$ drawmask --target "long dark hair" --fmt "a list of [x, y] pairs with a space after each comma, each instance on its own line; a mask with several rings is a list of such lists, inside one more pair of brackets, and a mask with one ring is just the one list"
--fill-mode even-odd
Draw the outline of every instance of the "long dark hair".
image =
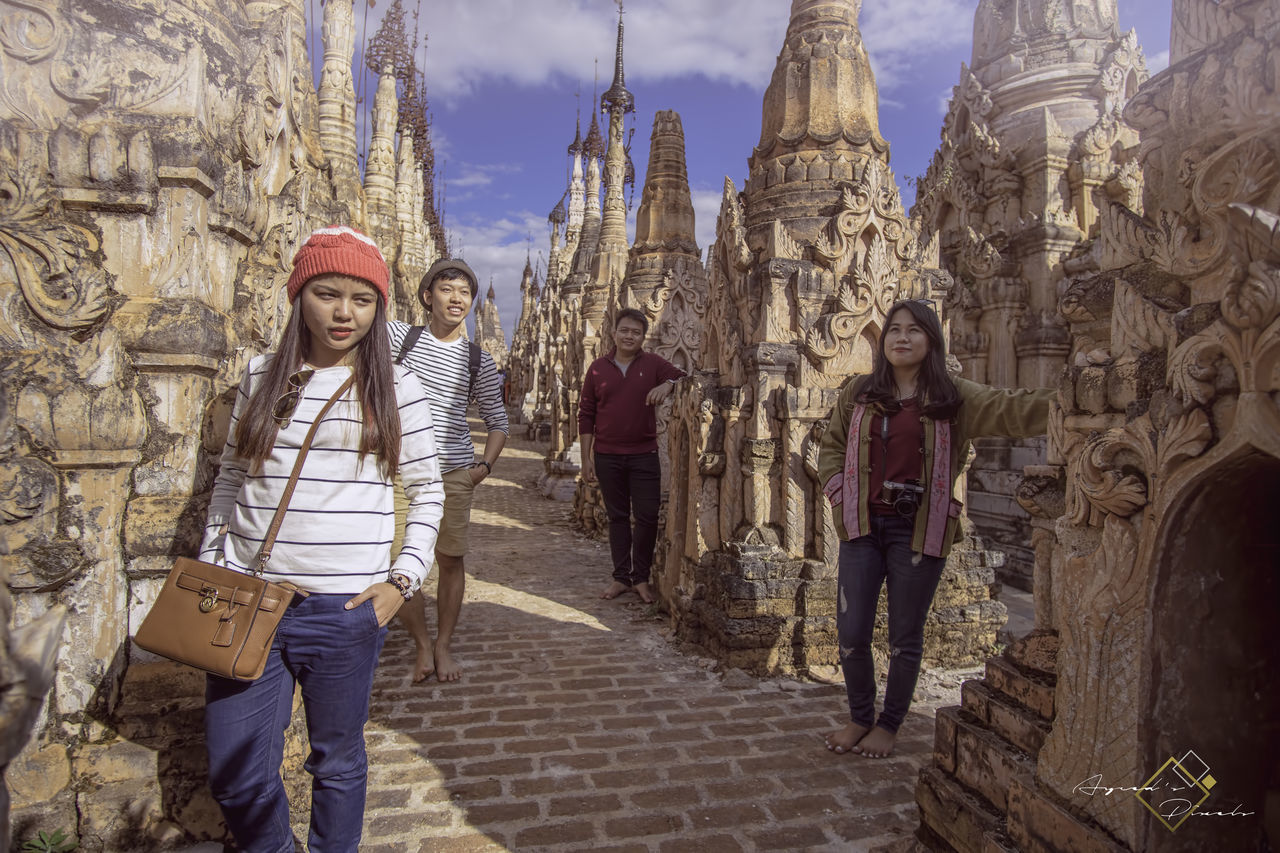
[[[397, 475], [401, 441], [401, 429], [384, 300], [378, 296], [373, 324], [362, 340], [357, 343], [354, 369], [356, 394], [362, 409], [360, 449], [361, 455], [373, 454], [387, 479], [392, 480]], [[270, 360], [265, 374], [254, 390], [236, 425], [235, 438], [238, 456], [250, 462], [250, 468], [259, 468], [273, 450], [279, 427], [273, 416], [274, 403], [288, 390], [288, 378], [301, 367], [308, 354], [311, 337], [296, 298], [292, 311], [275, 354]]]
[[921, 366], [917, 381], [917, 393], [924, 415], [937, 420], [948, 420], [954, 418], [963, 402], [946, 369], [945, 343], [941, 324], [935, 312], [924, 303], [914, 300], [902, 300], [893, 304], [887, 313], [885, 323], [880, 335], [871, 373], [862, 379], [854, 397], [860, 403], [878, 405], [885, 413], [892, 414], [901, 409], [892, 367], [885, 356], [885, 344], [890, 324], [897, 310], [906, 310], [925, 333], [929, 344], [928, 352]]

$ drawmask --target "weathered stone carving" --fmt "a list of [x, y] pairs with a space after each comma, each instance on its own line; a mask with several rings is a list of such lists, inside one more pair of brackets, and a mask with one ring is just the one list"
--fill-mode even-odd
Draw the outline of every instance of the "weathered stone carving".
[[[325, 97], [313, 87], [301, 4], [274, 0], [224, 5], [198, 0], [172, 9], [137, 3], [89, 4], [0, 0], [0, 472], [0, 545], [6, 589], [0, 596], [5, 625], [22, 625], [0, 643], [0, 762], [12, 793], [16, 837], [33, 826], [68, 829], [84, 850], [165, 849], [185, 839], [222, 836], [216, 809], [184, 764], [157, 762], [155, 754], [200, 753], [198, 676], [128, 649], [128, 634], [149, 606], [173, 556], [193, 553], [226, 426], [226, 394], [250, 357], [273, 344], [288, 308], [282, 289], [298, 237], [321, 223], [346, 222], [368, 229], [356, 168], [355, 101], [349, 86], [353, 37], [350, 0], [325, 4]], [[391, 209], [392, 240], [383, 249], [413, 283], [435, 250], [424, 219], [429, 196], [419, 157], [402, 176], [401, 206]], [[118, 781], [103, 781], [103, 766], [111, 766]]]
[[[1018, 496], [1053, 528], [1037, 526], [1037, 624], [1045, 639], [1057, 634], [1057, 653], [1028, 668], [1026, 650], [1016, 648], [989, 664], [983, 686], [966, 696], [992, 696], [965, 706], [983, 724], [961, 732], [940, 713], [936, 753], [953, 758], [922, 775], [919, 791], [926, 836], [943, 838], [954, 850], [980, 850], [996, 834], [1027, 850], [1049, 844], [1107, 850], [1215, 849], [1269, 843], [1263, 799], [1272, 795], [1274, 767], [1258, 767], [1257, 755], [1276, 751], [1275, 734], [1245, 739], [1208, 721], [1230, 708], [1273, 717], [1280, 709], [1260, 674], [1276, 666], [1277, 652], [1267, 639], [1272, 609], [1257, 598], [1275, 594], [1264, 514], [1274, 513], [1280, 481], [1280, 178], [1275, 167], [1280, 120], [1274, 77], [1276, 18], [1265, 2], [1221, 4], [1189, 1], [1174, 3], [1173, 66], [1129, 93], [1122, 120], [1142, 132], [1140, 147], [1127, 142], [1122, 157], [1140, 156], [1142, 201], [1138, 210], [1116, 198], [1099, 208], [1097, 237], [1067, 260], [1060, 311], [1069, 325], [1071, 353], [1050, 427], [1047, 465], [1030, 469]], [[1230, 820], [1189, 820], [1175, 833], [1134, 799], [1082, 796], [1081, 780], [1140, 786], [1168, 760], [1189, 752], [1206, 759], [1216, 780], [1204, 809], [1234, 814]], [[1020, 738], [1030, 725], [1044, 734], [1025, 750], [1035, 764], [983, 794], [995, 810], [964, 805], [966, 790], [985, 784], [979, 763]], [[1012, 719], [983, 711], [1016, 695], [1024, 708]], [[963, 736], [988, 744], [984, 753], [959, 754]]]
[[[1142, 192], [1134, 151], [1138, 133], [1123, 111], [1148, 73], [1135, 33], [1118, 34], [1114, 3], [1063, 3], [983, 0], [975, 14], [975, 40], [971, 66], [963, 67], [942, 127], [942, 144], [919, 184], [913, 215], [926, 261], [941, 265], [956, 278], [948, 302], [952, 345], [967, 377], [998, 386], [1052, 386], [1070, 351], [1070, 334], [1058, 310], [1058, 295], [1064, 284], [1064, 261], [1100, 220], [1113, 216], [1110, 200], [1131, 201]], [[1043, 464], [1043, 441], [983, 440], [969, 478], [970, 510], [979, 532], [1008, 554], [1001, 579], [1029, 589], [1032, 580], [1031, 525], [1015, 501], [1016, 482], [1001, 469]]]

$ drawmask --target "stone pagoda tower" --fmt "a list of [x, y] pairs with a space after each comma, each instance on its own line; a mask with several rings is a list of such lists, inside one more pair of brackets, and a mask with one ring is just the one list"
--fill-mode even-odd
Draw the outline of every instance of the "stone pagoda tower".
[[[608, 312], [611, 318], [621, 308], [636, 308], [644, 312], [651, 324], [645, 347], [690, 372], [699, 362], [708, 303], [708, 285], [695, 237], [695, 222], [686, 166], [684, 136], [679, 115], [672, 111], [658, 111], [655, 115], [648, 168], [638, 212], [636, 238], [629, 251], [625, 277]], [[577, 517], [585, 529], [605, 533], [608, 518], [597, 486], [581, 484], [575, 496]], [[671, 470], [666, 432], [671, 403], [664, 402], [658, 413], [658, 445], [665, 488]]]
[[[710, 289], [698, 376], [678, 390], [668, 429], [671, 463], [665, 542], [656, 569], [657, 587], [670, 606], [679, 635], [712, 649], [725, 663], [758, 671], [791, 671], [835, 662], [834, 634], [836, 539], [815, 466], [819, 439], [839, 387], [849, 375], [869, 369], [874, 344], [888, 307], [901, 296], [942, 299], [951, 283], [947, 274], [917, 266], [914, 238], [888, 165], [888, 145], [878, 131], [876, 86], [858, 26], [859, 0], [793, 0], [788, 30], [763, 104], [761, 138], [749, 160], [749, 175], [741, 198], [730, 180], [726, 185], [709, 264]], [[990, 645], [1004, 609], [986, 598], [992, 577], [977, 554], [960, 550], [951, 562], [937, 601], [947, 612], [927, 629], [927, 660], [973, 659]]]
[[364, 208], [358, 164], [356, 129], [356, 102], [352, 61], [354, 56], [355, 34], [353, 0], [333, 0], [323, 6], [323, 62], [318, 93], [319, 108], [318, 113], [319, 141], [331, 165], [334, 183], [339, 190], [338, 194], [350, 208], [350, 221], [363, 221]]
[[[513, 422], [531, 425], [537, 400], [536, 390], [540, 383], [540, 373], [544, 363], [537, 350], [541, 321], [540, 285], [531, 261], [528, 257], [520, 282], [521, 300], [521, 311], [512, 336], [508, 364], [509, 402]], [[552, 217], [553, 243], [563, 220], [558, 225]], [[563, 212], [563, 204], [557, 204], [558, 208]]]
[[683, 131], [679, 115], [672, 111], [659, 111], [655, 114], [648, 168], [636, 219], [636, 238], [629, 252], [626, 275], [616, 304], [621, 308], [638, 308], [647, 314], [652, 330], [645, 346], [685, 370], [692, 370], [700, 360], [702, 327], [707, 305], [706, 277], [695, 238], [694, 211], [688, 182]]
[[[610, 88], [600, 97], [600, 111], [608, 114], [608, 139], [602, 137], [594, 111], [584, 146], [587, 163], [585, 206], [582, 229], [567, 279], [558, 288], [558, 314], [552, 318], [552, 358], [549, 376], [553, 383], [550, 398], [551, 444], [547, 459], [547, 470], [539, 485], [545, 494], [568, 498], [575, 490], [580, 461], [576, 421], [579, 387], [586, 365], [608, 347], [608, 311], [625, 276], [627, 252], [626, 221], [623, 187], [627, 180], [629, 162], [623, 139], [625, 115], [634, 111], [634, 98], [624, 85], [622, 6], [620, 2], [614, 75]], [[603, 209], [599, 197], [603, 179], [605, 194]]]
[[[918, 189], [912, 214], [930, 263], [939, 264], [957, 279], [948, 303], [952, 352], [960, 359], [965, 377], [1001, 387], [1046, 387], [1054, 385], [1066, 361], [1071, 339], [1056, 305], [1065, 275], [1061, 260], [1082, 242], [1098, 220], [1098, 205], [1115, 200], [1140, 208], [1141, 175], [1132, 156], [1138, 133], [1123, 117], [1124, 106], [1148, 74], [1135, 33], [1119, 34], [1115, 2], [1074, 2], [1051, 15], [1048, 3], [1017, 0], [982, 0], [975, 14], [972, 65], [963, 67], [942, 128], [942, 143]], [[969, 477], [968, 510], [980, 533], [1008, 556], [1002, 579], [1031, 590], [1032, 525], [1015, 498], [1020, 468], [1044, 463], [1045, 440], [983, 439]]]
[[494, 287], [491, 281], [487, 292], [480, 301], [475, 312], [475, 342], [492, 356], [498, 371], [507, 371], [509, 364], [509, 355], [505, 335], [498, 312]]
[[[1173, 0], [1169, 67], [1130, 91], [1120, 120], [1142, 135], [1121, 160], [1140, 164], [1140, 195], [1121, 193], [1102, 172], [1091, 241], [1063, 260], [1064, 282], [1056, 307], [1068, 324], [1069, 354], [1050, 421], [1047, 461], [1018, 496], [1047, 525], [1048, 544], [1036, 550], [1037, 630], [986, 665], [986, 678], [963, 685], [963, 707], [938, 711], [933, 766], [922, 771], [915, 795], [923, 819], [919, 835], [931, 849], [954, 851], [1199, 851], [1275, 849], [1279, 843], [1280, 692], [1273, 687], [1280, 658], [1274, 623], [1280, 595], [1275, 518], [1280, 501], [1280, 93], [1280, 19], [1271, 0]], [[1064, 210], [1081, 210], [1068, 193]]]

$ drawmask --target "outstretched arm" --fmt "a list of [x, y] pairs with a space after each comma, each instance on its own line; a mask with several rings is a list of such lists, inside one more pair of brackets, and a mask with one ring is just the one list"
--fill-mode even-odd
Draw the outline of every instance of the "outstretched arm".
[[954, 380], [964, 400], [958, 416], [964, 434], [970, 437], [996, 436], [1014, 438], [1027, 438], [1045, 434], [1047, 430], [1049, 406], [1058, 393], [1052, 389], [999, 389], [958, 378]]

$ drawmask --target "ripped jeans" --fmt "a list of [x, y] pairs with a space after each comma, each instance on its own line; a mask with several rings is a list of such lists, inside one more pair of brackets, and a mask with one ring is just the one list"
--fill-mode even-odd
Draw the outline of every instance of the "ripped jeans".
[[[870, 514], [870, 534], [840, 543], [838, 563], [838, 602], [837, 631], [841, 664], [845, 680], [852, 722], [865, 727], [876, 725], [890, 732], [897, 732], [910, 706], [919, 673], [922, 656], [924, 625], [946, 558], [912, 554], [911, 541], [914, 522], [903, 517]], [[876, 684], [871, 645], [880, 589], [888, 581], [888, 629], [890, 649], [888, 680], [882, 713], [876, 721], [874, 704]]]

